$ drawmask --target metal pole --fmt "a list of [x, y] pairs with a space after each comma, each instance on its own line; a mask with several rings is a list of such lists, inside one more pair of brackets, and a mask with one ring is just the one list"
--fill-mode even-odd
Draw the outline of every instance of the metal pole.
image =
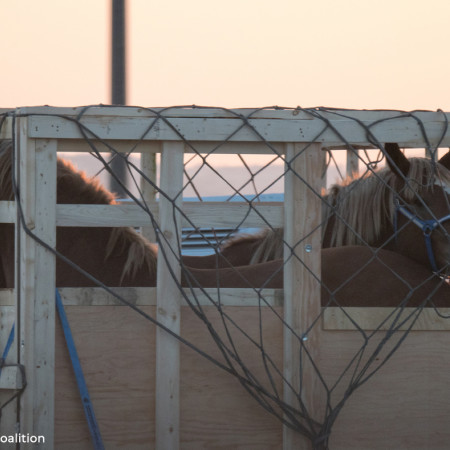
[[[126, 78], [125, 61], [126, 57], [125, 30], [125, 0], [112, 0], [112, 59], [111, 84], [112, 88], [111, 93], [111, 103], [115, 105], [126, 105]], [[119, 155], [111, 160], [111, 168], [119, 179], [126, 185], [126, 163]], [[121, 197], [125, 197], [125, 191], [115, 179], [111, 177], [110, 189]]]

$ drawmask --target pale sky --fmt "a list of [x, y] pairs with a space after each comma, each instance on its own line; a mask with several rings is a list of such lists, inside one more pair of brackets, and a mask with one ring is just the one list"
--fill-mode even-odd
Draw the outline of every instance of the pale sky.
[[[206, 0], [128, 0], [128, 104], [151, 107], [193, 104], [224, 107], [299, 106], [305, 107], [322, 106], [364, 109], [442, 109], [450, 112], [450, 59], [448, 55], [450, 0]], [[110, 102], [110, 0], [0, 0], [0, 14], [2, 25], [0, 87], [0, 108], [47, 104], [55, 106], [75, 106]]]

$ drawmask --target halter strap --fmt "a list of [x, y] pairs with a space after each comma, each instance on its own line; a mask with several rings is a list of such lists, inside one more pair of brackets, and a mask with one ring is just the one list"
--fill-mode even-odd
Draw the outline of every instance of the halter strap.
[[405, 205], [401, 205], [397, 199], [396, 204], [396, 213], [394, 219], [394, 228], [395, 236], [397, 236], [398, 228], [398, 223], [397, 216], [399, 212], [412, 223], [421, 229], [423, 233], [428, 257], [430, 263], [432, 268], [433, 272], [438, 273], [439, 271], [436, 262], [432, 245], [431, 237], [432, 233], [437, 227], [450, 219], [450, 214], [438, 219], [423, 220], [408, 210]]

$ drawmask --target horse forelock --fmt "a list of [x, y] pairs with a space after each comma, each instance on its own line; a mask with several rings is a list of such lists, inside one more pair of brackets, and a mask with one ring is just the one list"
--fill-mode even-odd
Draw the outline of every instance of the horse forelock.
[[341, 185], [334, 185], [330, 190], [323, 203], [323, 211], [324, 217], [329, 218], [335, 213], [336, 217], [331, 233], [331, 246], [359, 245], [363, 243], [373, 244], [379, 237], [387, 223], [393, 223], [395, 211], [395, 198], [400, 196], [404, 202], [411, 203], [420, 195], [429, 190], [433, 190], [437, 183], [446, 190], [450, 185], [450, 171], [429, 159], [425, 158], [410, 158], [410, 168], [406, 182], [402, 180], [387, 167], [363, 178], [351, 179]]

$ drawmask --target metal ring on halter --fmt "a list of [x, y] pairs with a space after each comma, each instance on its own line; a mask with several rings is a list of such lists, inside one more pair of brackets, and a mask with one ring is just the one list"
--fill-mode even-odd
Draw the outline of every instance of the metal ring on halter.
[[432, 232], [435, 229], [432, 226], [428, 225], [427, 225], [423, 227], [422, 230], [425, 236], [430, 236]]

